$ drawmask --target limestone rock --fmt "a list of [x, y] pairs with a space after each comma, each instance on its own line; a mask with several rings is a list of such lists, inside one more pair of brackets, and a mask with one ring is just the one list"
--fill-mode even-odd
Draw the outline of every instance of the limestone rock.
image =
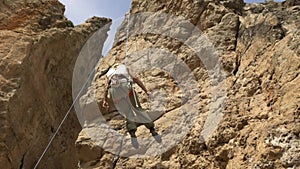
[[[157, 131], [162, 135], [162, 145], [176, 141], [176, 145], [157, 155], [144, 158], [134, 158], [120, 157], [116, 162], [115, 168], [251, 168], [278, 168], [299, 167], [299, 134], [297, 126], [299, 126], [299, 75], [299, 6], [298, 1], [287, 1], [280, 3], [271, 2], [250, 4], [246, 4], [242, 1], [214, 0], [179, 1], [175, 0], [167, 1], [149, 1], [133, 0], [131, 11], [132, 24], [129, 30], [128, 53], [127, 63], [134, 65], [134, 69], [149, 90], [153, 92], [153, 100], [148, 100], [141, 89], [136, 89], [144, 108], [151, 109], [151, 105], [160, 111], [154, 117]], [[119, 29], [113, 48], [100, 64], [97, 75], [92, 86], [97, 89], [94, 94], [100, 108], [103, 98], [102, 94], [104, 90], [103, 75], [114, 62], [120, 62], [124, 59], [126, 37], [127, 21], [125, 20]], [[186, 90], [181, 90], [173, 75], [188, 77], [184, 68], [174, 64], [182, 62], [188, 66], [193, 75], [197, 87]], [[215, 50], [222, 65], [221, 76], [217, 74], [215, 53], [209, 53], [209, 45], [194, 36], [196, 28], [209, 39]], [[114, 131], [122, 133], [126, 131], [123, 118], [116, 113], [111, 113], [106, 122], [113, 127]], [[109, 156], [113, 159], [114, 153], [108, 151], [98, 158], [98, 163], [87, 163], [91, 168], [100, 166], [101, 159]], [[147, 133], [146, 127], [139, 127], [137, 133], [138, 139], [146, 137]], [[200, 57], [193, 51], [193, 47], [202, 50], [200, 54], [206, 57]], [[157, 149], [145, 149], [138, 155], [144, 155]], [[136, 16], [147, 12], [155, 12], [150, 15], [144, 14], [141, 20]], [[194, 85], [193, 81], [187, 78], [183, 84]], [[187, 134], [183, 134], [189, 123], [193, 123], [193, 127], [189, 128]], [[188, 104], [192, 105], [187, 112], [181, 111]], [[176, 23], [172, 22], [172, 16], [180, 16]], [[103, 166], [110, 166], [112, 162], [102, 162]], [[223, 91], [220, 95], [214, 96], [214, 91]], [[175, 126], [180, 126], [173, 131], [169, 129]], [[167, 13], [169, 17], [161, 17], [163, 13]], [[90, 124], [90, 130], [98, 123]], [[166, 137], [169, 133], [173, 132], [177, 134]], [[107, 150], [104, 146], [98, 153]], [[193, 29], [189, 28], [189, 23], [194, 25]], [[180, 122], [175, 119], [186, 118]], [[196, 115], [190, 119], [191, 113]], [[105, 136], [100, 139], [108, 140]], [[125, 148], [121, 151], [130, 151]], [[219, 124], [214, 129], [214, 124]], [[89, 145], [90, 149], [95, 145]]]
[[[72, 102], [71, 90], [72, 74], [77, 55], [87, 39], [91, 34], [104, 25], [111, 21], [105, 18], [98, 18], [86, 25], [75, 27], [68, 26], [68, 21], [64, 16], [64, 6], [56, 0], [30, 1], [18, 0], [14, 1], [6, 0], [0, 0], [0, 16], [1, 20], [0, 27], [0, 122], [0, 164], [1, 168], [33, 168], [46, 146]], [[73, 168], [77, 166], [77, 160], [74, 145], [77, 135], [80, 130], [80, 126], [75, 116], [72, 112], [70, 116], [63, 126], [48, 152], [46, 153], [39, 166], [41, 168]]]
[[[148, 0], [133, 0], [132, 5], [128, 44], [128, 58], [124, 55], [126, 46], [127, 20], [123, 22], [117, 33], [113, 47], [106, 57], [102, 59], [92, 81], [80, 97], [76, 108], [81, 108], [84, 117], [78, 120], [84, 127], [80, 132], [80, 125], [72, 112], [60, 131], [40, 164], [40, 168], [201, 168], [298, 168], [300, 164], [299, 160], [300, 88], [299, 68], [300, 6], [297, 0], [287, 0], [281, 3], [271, 2], [247, 4], [240, 0], [172, 0], [168, 1]], [[105, 33], [98, 32], [98, 37], [105, 40], [110, 20], [94, 17], [75, 27], [63, 16], [64, 8], [57, 0], [35, 0], [31, 1], [19, 0], [0, 0], [0, 130], [0, 167], [5, 168], [32, 168], [65, 114], [72, 102], [71, 83], [71, 75], [80, 49], [96, 30], [102, 27]], [[134, 67], [133, 71], [145, 84], [152, 94], [149, 99], [138, 86], [136, 91], [143, 107], [151, 111], [151, 118], [155, 121], [157, 134], [154, 138], [145, 127], [140, 125], [136, 133], [137, 140], [129, 137], [125, 127], [125, 119], [112, 107], [106, 112], [102, 106], [104, 87], [104, 75], [111, 65], [124, 60]], [[73, 73], [85, 76], [91, 71], [85, 67], [81, 67]], [[103, 45], [98, 39], [91, 39], [98, 43], [87, 43], [91, 49], [97, 49]], [[95, 62], [95, 58], [87, 56], [82, 61], [92, 64]], [[101, 52], [89, 50], [89, 55], [98, 57]], [[74, 79], [77, 87], [83, 84], [79, 79]]]

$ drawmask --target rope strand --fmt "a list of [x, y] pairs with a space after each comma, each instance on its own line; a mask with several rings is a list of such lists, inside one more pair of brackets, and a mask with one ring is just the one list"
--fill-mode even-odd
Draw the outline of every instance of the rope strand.
[[[130, 21], [130, 12], [128, 12], [127, 30], [126, 33], [127, 31], [126, 36], [126, 42], [125, 47], [126, 45], [125, 54], [125, 65], [126, 65], [128, 54], [128, 45], [129, 37]], [[135, 92], [134, 91], [134, 82], [133, 84], [132, 82], [131, 87], [133, 91], [134, 100], [137, 108], [138, 107], [139, 107], [137, 100], [137, 97]]]
[[96, 66], [99, 64], [102, 57], [101, 56], [97, 63], [94, 67], [92, 71], [90, 72], [88, 77], [86, 81], [72, 103], [72, 104], [69, 108], [63, 119], [52, 136], [49, 142], [35, 165], [34, 169], [36, 169], [44, 156], [48, 150], [51, 144], [56, 136], [62, 125], [65, 121], [73, 108], [80, 95], [85, 87], [88, 83], [88, 82], [92, 76], [92, 75], [95, 71], [96, 70]]
[[[122, 137], [120, 145], [120, 147], [115, 155], [113, 160], [112, 167], [114, 169], [116, 166], [119, 159], [119, 156], [122, 150], [123, 142], [123, 140], [126, 134], [126, 131]], [[128, 53], [128, 41], [129, 37], [128, 39], [129, 34], [130, 18], [130, 12], [128, 12], [128, 21], [127, 26], [126, 41], [125, 57], [125, 65], [126, 65]], [[138, 106], [136, 96], [134, 91], [134, 87], [132, 82], [131, 87], [133, 91], [134, 98], [137, 108]]]
[[[69, 115], [80, 95], [92, 76], [92, 75], [96, 70], [97, 65], [100, 63], [102, 57], [100, 57], [100, 58], [96, 64], [95, 65], [92, 71], [90, 72], [88, 77], [86, 81], [82, 87], [78, 94], [72, 103], [72, 104], [69, 108], [61, 122], [50, 139], [50, 140], [43, 152], [39, 158], [37, 162], [34, 167], [34, 169], [38, 169], [37, 168], [41, 161], [44, 156], [48, 150], [54, 139], [58, 133], [58, 132], [65, 121]], [[129, 29], [130, 13], [129, 11], [128, 20], [127, 30], [126, 41], [126, 46], [125, 57], [127, 57], [128, 53], [128, 43]], [[136, 97], [135, 94], [134, 97], [137, 105]], [[118, 155], [116, 156], [119, 156], [119, 153], [117, 153]]]

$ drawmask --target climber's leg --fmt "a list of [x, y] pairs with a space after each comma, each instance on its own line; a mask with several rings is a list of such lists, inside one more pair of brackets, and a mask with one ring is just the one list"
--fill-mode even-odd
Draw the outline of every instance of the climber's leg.
[[131, 137], [136, 137], [135, 134], [135, 133], [137, 129], [137, 124], [136, 123], [131, 121], [127, 119], [126, 120], [126, 126], [127, 130], [129, 133]]

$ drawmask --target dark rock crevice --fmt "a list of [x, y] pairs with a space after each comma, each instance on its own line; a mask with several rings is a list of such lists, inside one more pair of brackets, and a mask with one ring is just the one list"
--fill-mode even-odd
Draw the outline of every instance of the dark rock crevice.
[[19, 169], [24, 169], [24, 165], [25, 155], [26, 155], [25, 153], [22, 157], [20, 164], [20, 165]]

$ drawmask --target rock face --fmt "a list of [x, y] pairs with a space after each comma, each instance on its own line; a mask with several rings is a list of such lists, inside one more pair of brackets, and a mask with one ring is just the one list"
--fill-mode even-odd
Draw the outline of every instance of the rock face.
[[[1, 168], [33, 168], [65, 114], [72, 102], [71, 86], [73, 67], [79, 52], [81, 48], [90, 35], [102, 26], [110, 22], [110, 19], [100, 18], [94, 18], [79, 26], [73, 27], [72, 23], [64, 17], [64, 6], [56, 0], [36, 0], [32, 1], [22, 0], [11, 1], [9, 0], [0, 0], [0, 7], [0, 78], [0, 164]], [[66, 121], [39, 165], [39, 168], [76, 168], [78, 159], [75, 154], [74, 142], [80, 130], [80, 126], [73, 111], [70, 116]]]
[[[259, 4], [246, 4], [239, 0], [204, 0], [186, 1], [172, 0], [168, 1], [148, 0], [133, 0], [131, 10], [133, 21], [129, 31], [128, 52], [127, 64], [139, 63], [133, 69], [147, 69], [143, 71], [137, 71], [138, 75], [153, 94], [154, 100], [150, 102], [159, 109], [163, 107], [162, 113], [158, 114], [154, 117], [157, 131], [162, 137], [162, 146], [173, 141], [177, 144], [161, 154], [152, 155], [151, 145], [157, 145], [154, 139], [147, 140], [139, 149], [130, 151], [130, 138], [125, 132], [124, 119], [117, 114], [107, 113], [101, 108], [104, 88], [103, 75], [113, 63], [124, 60], [127, 20], [123, 23], [116, 38], [118, 40], [111, 51], [101, 62], [93, 85], [82, 99], [82, 104], [86, 105], [92, 102], [90, 98], [93, 92], [100, 109], [107, 121], [90, 121], [86, 128], [82, 130], [76, 142], [77, 151], [79, 158], [79, 168], [229, 168], [299, 168], [300, 145], [299, 141], [300, 87], [299, 68], [300, 64], [299, 31], [299, 23], [300, 7], [298, 1], [287, 0], [281, 3], [270, 2]], [[171, 75], [161, 69], [172, 66], [172, 72], [176, 71], [174, 60], [185, 63], [193, 75], [197, 87], [195, 91], [189, 90], [182, 91]], [[200, 36], [206, 36], [215, 47], [219, 62], [215, 61], [215, 52], [210, 52], [210, 46], [200, 42], [195, 36], [195, 27], [203, 32]], [[108, 124], [115, 132], [119, 133], [119, 137], [114, 138], [99, 129]], [[175, 27], [171, 25], [175, 23], [170, 21], [172, 17], [157, 19], [163, 12], [175, 16], [181, 16]], [[137, 92], [144, 107], [149, 108], [149, 101], [143, 92], [137, 87]], [[140, 126], [137, 131], [138, 139], [149, 138], [147, 128]], [[140, 20], [134, 13], [156, 12]], [[130, 155], [151, 155], [146, 158], [128, 158]], [[179, 68], [177, 74], [185, 78], [183, 68]], [[207, 123], [211, 118], [217, 125], [214, 129], [207, 131], [215, 125]], [[200, 49], [201, 60], [192, 48]], [[182, 85], [194, 85], [193, 81], [189, 79]], [[157, 63], [161, 63], [159, 70], [150, 66]], [[224, 89], [222, 95], [214, 95], [220, 88]], [[220, 63], [222, 70], [216, 71], [216, 63]], [[192, 127], [185, 133], [185, 126], [191, 123]], [[187, 118], [182, 121], [178, 120], [182, 117], [188, 117], [194, 113], [191, 119]], [[174, 54], [179, 60], [168, 58]], [[188, 111], [181, 112], [185, 105]], [[189, 24], [196, 25], [190, 30]], [[176, 131], [170, 131], [175, 125]], [[160, 28], [158, 33], [153, 28]], [[156, 152], [165, 148], [161, 146]], [[118, 150], [111, 154], [112, 149]], [[140, 31], [136, 35], [133, 31]], [[156, 50], [144, 50], [152, 48]], [[177, 134], [168, 135], [173, 132]], [[179, 39], [183, 36], [184, 40]]]
[[[79, 122], [86, 125], [82, 131], [73, 110], [40, 163], [39, 168], [202, 168], [299, 168], [300, 164], [300, 104], [300, 80], [299, 75], [300, 62], [299, 27], [300, 5], [298, 0], [290, 0], [280, 3], [245, 4], [242, 0], [171, 0], [167, 1], [155, 0], [133, 0], [129, 25], [124, 21], [117, 34], [113, 48], [101, 62], [91, 85], [87, 87], [76, 105], [82, 116]], [[108, 19], [95, 17], [76, 27], [63, 16], [64, 8], [57, 0], [0, 0], [0, 158], [0, 168], [33, 168], [72, 102], [71, 78], [77, 57], [81, 48], [94, 32], [111, 21]], [[104, 75], [112, 64], [125, 60], [131, 69], [145, 84], [152, 93], [150, 100], [140, 88], [135, 87], [142, 106], [150, 110], [150, 115], [155, 121], [158, 137], [152, 137], [144, 126], [140, 126], [136, 132], [138, 145], [133, 145], [134, 141], [126, 132], [124, 118], [111, 110], [116, 109], [111, 105], [107, 112], [102, 107], [104, 84]], [[125, 57], [127, 26], [129, 26], [128, 57]], [[100, 35], [103, 41], [106, 37], [106, 27]], [[88, 51], [93, 57], [102, 51]], [[84, 70], [78, 69], [83, 75]]]

